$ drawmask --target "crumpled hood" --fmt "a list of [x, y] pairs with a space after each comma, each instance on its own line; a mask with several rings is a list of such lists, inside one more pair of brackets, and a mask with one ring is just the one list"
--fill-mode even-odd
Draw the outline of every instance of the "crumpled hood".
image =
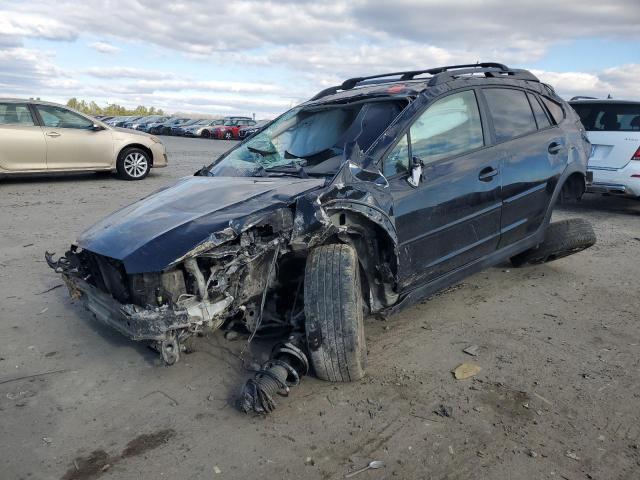
[[245, 177], [194, 177], [183, 178], [173, 185], [157, 192], [108, 216], [85, 231], [78, 239], [78, 245], [84, 249], [122, 261], [128, 274], [160, 271], [214, 233], [228, 227], [230, 221], [238, 221], [245, 217], [262, 211], [266, 213], [289, 204], [299, 195], [322, 186], [325, 181], [320, 179], [302, 179], [287, 177], [267, 178]]

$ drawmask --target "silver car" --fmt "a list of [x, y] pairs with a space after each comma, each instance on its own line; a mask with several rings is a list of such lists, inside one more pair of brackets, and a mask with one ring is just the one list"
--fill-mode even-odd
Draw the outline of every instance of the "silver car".
[[47, 102], [17, 99], [0, 99], [0, 175], [73, 171], [116, 171], [122, 179], [139, 180], [145, 178], [152, 167], [164, 167], [168, 164], [165, 147], [157, 137], [140, 132], [112, 127], [105, 123], [64, 106]]

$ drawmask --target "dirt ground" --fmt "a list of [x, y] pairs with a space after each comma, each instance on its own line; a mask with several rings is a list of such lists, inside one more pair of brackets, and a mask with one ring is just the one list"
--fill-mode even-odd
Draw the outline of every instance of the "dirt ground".
[[[77, 234], [98, 218], [194, 171], [230, 145], [221, 141], [165, 138], [172, 164], [141, 182], [126, 182], [107, 176], [93, 175], [0, 180], [0, 475], [1, 479], [266, 478], [339, 478], [372, 460], [384, 460], [386, 467], [360, 474], [355, 479], [640, 479], [640, 331], [638, 327], [640, 266], [640, 201], [588, 195], [579, 206], [559, 211], [555, 217], [582, 216], [593, 222], [599, 242], [592, 249], [550, 264], [519, 269], [501, 264], [385, 321], [371, 317], [366, 323], [369, 363], [366, 379], [352, 384], [330, 384], [309, 377], [267, 418], [245, 416], [232, 403], [247, 375], [237, 356], [245, 341], [228, 341], [219, 333], [197, 340], [197, 351], [172, 367], [160, 366], [157, 354], [96, 323], [81, 307], [71, 301], [59, 278], [43, 260], [45, 249], [62, 254]], [[483, 368], [473, 380], [455, 380], [450, 371], [463, 362], [472, 362]], [[476, 358], [462, 352], [470, 345], [479, 345]]]

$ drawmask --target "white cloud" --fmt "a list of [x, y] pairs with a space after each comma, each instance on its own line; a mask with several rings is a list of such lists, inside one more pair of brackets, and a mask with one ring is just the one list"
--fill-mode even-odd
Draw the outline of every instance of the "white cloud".
[[85, 70], [83, 73], [95, 77], [109, 79], [120, 79], [124, 78], [135, 79], [139, 79], [160, 80], [177, 78], [172, 72], [157, 71], [137, 68], [123, 67], [92, 67]]
[[120, 51], [120, 49], [108, 43], [104, 42], [95, 42], [87, 45], [100, 53], [107, 54], [114, 54]]
[[553, 72], [532, 70], [541, 80], [553, 86], [558, 93], [565, 98], [580, 95], [593, 96], [599, 98], [603, 98], [610, 94], [615, 98], [626, 99], [640, 99], [640, 64], [630, 64], [603, 70], [595, 73], [573, 72]]
[[[298, 0], [238, 0], [211, 5], [201, 0], [184, 0], [151, 6], [143, 0], [110, 0], [107, 5], [97, 0], [57, 0], [54, 8], [45, 0], [0, 3], [0, 91], [30, 96], [65, 95], [116, 101], [129, 105], [141, 103], [176, 110], [203, 108], [212, 114], [254, 107], [273, 114], [295, 102], [312, 96], [316, 90], [352, 76], [448, 64], [491, 61], [522, 65], [544, 59], [556, 44], [583, 38], [608, 38], [631, 42], [640, 40], [640, 6], [636, 0], [611, 0], [605, 3], [588, 0], [529, 0], [480, 0], [443, 2], [439, 0]], [[557, 87], [562, 95], [639, 96], [640, 58], [635, 64], [585, 72], [539, 72], [540, 77]], [[100, 40], [87, 45], [102, 55], [120, 51], [111, 42], [126, 48], [152, 47], [156, 55], [153, 69], [144, 68], [145, 57], [130, 65], [113, 63], [114, 59], [126, 61], [127, 55], [101, 56], [97, 62], [74, 70], [58, 67], [54, 53], [36, 50], [30, 43], [34, 38], [66, 43], [87, 38]], [[232, 82], [201, 74], [203, 63], [237, 72]], [[176, 54], [186, 69], [174, 70], [173, 58]], [[189, 71], [189, 61], [200, 66]], [[167, 71], [155, 66], [167, 64]], [[252, 77], [244, 74], [251, 67]]]

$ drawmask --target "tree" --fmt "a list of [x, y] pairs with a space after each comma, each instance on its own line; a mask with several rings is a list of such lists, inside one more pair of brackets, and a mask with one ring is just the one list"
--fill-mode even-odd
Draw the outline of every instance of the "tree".
[[110, 104], [105, 107], [101, 107], [94, 101], [88, 102], [84, 100], [79, 100], [74, 97], [67, 101], [67, 106], [73, 109], [87, 114], [94, 115], [120, 116], [129, 115], [136, 115], [143, 116], [156, 114], [159, 115], [164, 115], [164, 111], [161, 109], [157, 109], [154, 107], [148, 107], [140, 105], [133, 110], [114, 103]]

